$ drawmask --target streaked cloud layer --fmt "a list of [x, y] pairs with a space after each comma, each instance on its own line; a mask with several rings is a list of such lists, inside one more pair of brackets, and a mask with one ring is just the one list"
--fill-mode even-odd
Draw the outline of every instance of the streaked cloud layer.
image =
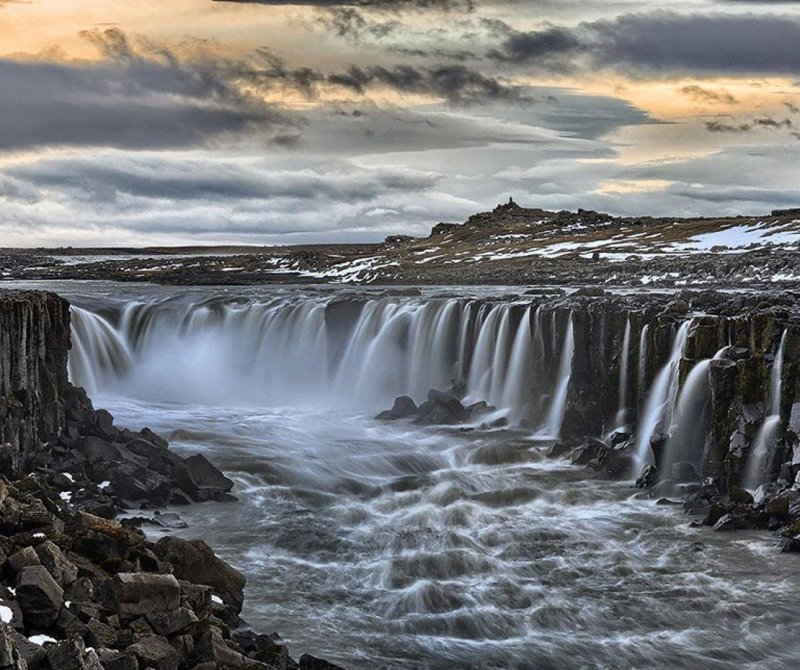
[[594, 208], [621, 214], [751, 214], [800, 203], [800, 3], [680, 0], [663, 11], [656, 2], [541, 0], [360, 0], [328, 2], [177, 0], [172, 3], [134, 3], [115, 0], [89, 5], [71, 0], [33, 0], [23, 3], [0, 1], [0, 237], [4, 244], [119, 244], [376, 240], [393, 233], [422, 234], [438, 220], [456, 220], [514, 194], [518, 201], [550, 208]]

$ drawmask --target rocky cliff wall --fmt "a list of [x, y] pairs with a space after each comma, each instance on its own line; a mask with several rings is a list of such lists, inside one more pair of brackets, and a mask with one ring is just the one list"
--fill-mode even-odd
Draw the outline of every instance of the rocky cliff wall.
[[[533, 355], [526, 377], [533, 401], [527, 422], [532, 429], [541, 426], [552, 404], [563, 365], [565, 335], [571, 327], [574, 343], [561, 435], [562, 442], [571, 446], [588, 437], [604, 437], [616, 428], [652, 444], [657, 460], [667, 448], [668, 437], [672, 435], [669, 465], [689, 459], [699, 474], [716, 477], [727, 487], [740, 485], [766, 419], [775, 412], [779, 426], [769, 442], [765, 468], [770, 479], [792, 479], [800, 465], [792, 463], [800, 422], [798, 368], [800, 361], [800, 314], [793, 294], [731, 294], [691, 291], [674, 294], [621, 295], [589, 290], [570, 295], [507, 296], [510, 327], [494, 326], [496, 333], [493, 350], [510, 349], [521, 320], [529, 317]], [[359, 311], [357, 301], [330, 304], [327, 315], [329, 333], [337, 334], [330, 352], [337, 358], [356, 327]], [[463, 329], [476, 334], [491, 321], [486, 315], [499, 301], [477, 301], [461, 310], [484, 324]], [[468, 371], [476, 351], [475, 342], [467, 342], [461, 371]], [[780, 398], [773, 407], [774, 366], [780, 360]], [[647, 429], [648, 404], [653, 410], [666, 403], [667, 407]], [[454, 379], [455, 387], [465, 387], [466, 378]], [[687, 386], [693, 386], [696, 398], [690, 398]], [[663, 397], [659, 401], [658, 386], [663, 386]], [[509, 378], [515, 362], [509, 359]], [[671, 360], [674, 372], [668, 375]]]
[[25, 466], [40, 445], [58, 436], [64, 424], [63, 392], [67, 387], [67, 364], [70, 346], [70, 319], [68, 302], [52, 293], [20, 291], [0, 291], [0, 444], [6, 443], [12, 446], [4, 450], [1, 470], [17, 470]]

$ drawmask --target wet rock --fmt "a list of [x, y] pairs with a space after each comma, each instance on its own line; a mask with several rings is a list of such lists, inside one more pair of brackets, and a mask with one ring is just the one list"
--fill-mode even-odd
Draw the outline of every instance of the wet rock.
[[408, 396], [400, 396], [395, 399], [393, 407], [389, 410], [382, 412], [376, 416], [376, 420], [398, 420], [412, 417], [416, 415], [418, 410], [417, 406], [413, 399]]
[[242, 631], [234, 634], [235, 640], [248, 656], [267, 665], [275, 670], [294, 670], [296, 665], [289, 655], [288, 649], [270, 636], [266, 635], [259, 635], [251, 631]]
[[458, 398], [446, 392], [431, 390], [428, 395], [428, 400], [419, 406], [415, 423], [422, 425], [452, 425], [465, 422], [469, 417], [469, 413]]
[[189, 541], [174, 537], [163, 537], [156, 544], [154, 550], [158, 557], [172, 565], [176, 577], [193, 583], [210, 586], [229, 603], [236, 607], [237, 613], [241, 610], [245, 580], [244, 575], [217, 557], [206, 543], [200, 540]]
[[641, 489], [649, 489], [654, 487], [658, 481], [658, 470], [653, 464], [646, 466], [641, 475], [635, 480], [635, 487]]
[[299, 666], [300, 670], [344, 670], [339, 666], [324, 660], [305, 654], [299, 658]]
[[212, 464], [200, 453], [184, 460], [182, 464], [175, 469], [175, 483], [194, 500], [200, 502], [213, 499], [224, 499], [223, 495], [228, 493], [234, 487], [234, 482], [223, 475], [221, 471]]
[[754, 502], [754, 498], [747, 490], [736, 487], [730, 489], [728, 496], [731, 502], [737, 505], [752, 505]]
[[207, 667], [220, 668], [229, 668], [233, 670], [268, 670], [268, 666], [263, 663], [246, 657], [229, 646], [217, 630], [211, 629], [202, 634], [196, 645], [194, 660], [199, 664], [214, 664]]
[[723, 514], [714, 525], [714, 531], [727, 531], [736, 530], [740, 528], [745, 528], [746, 526], [741, 518], [733, 514]]
[[596, 438], [588, 438], [579, 446], [572, 450], [571, 461], [574, 465], [589, 465], [598, 460], [600, 456], [606, 452], [609, 448], [607, 444]]

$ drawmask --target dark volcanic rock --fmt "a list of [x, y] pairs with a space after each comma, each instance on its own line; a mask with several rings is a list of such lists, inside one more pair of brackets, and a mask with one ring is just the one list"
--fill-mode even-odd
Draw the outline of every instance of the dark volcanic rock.
[[416, 415], [418, 411], [417, 406], [413, 399], [407, 396], [400, 396], [395, 399], [393, 407], [389, 410], [384, 411], [377, 415], [376, 419], [381, 420], [396, 420], [408, 418]]
[[189, 541], [174, 537], [164, 537], [157, 542], [154, 549], [157, 556], [162, 560], [171, 564], [175, 575], [180, 579], [184, 579], [195, 584], [211, 586], [227, 602], [232, 604], [240, 611], [243, 600], [243, 591], [245, 584], [244, 575], [216, 557], [210, 547], [201, 540]]

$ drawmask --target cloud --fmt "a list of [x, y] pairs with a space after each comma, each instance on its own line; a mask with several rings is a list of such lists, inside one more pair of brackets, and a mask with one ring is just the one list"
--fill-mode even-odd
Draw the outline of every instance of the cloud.
[[55, 62], [0, 59], [0, 104], [3, 110], [3, 122], [0, 126], [0, 150], [20, 149], [43, 145], [90, 145], [151, 148], [197, 145], [222, 134], [256, 131], [267, 133], [295, 124], [286, 114], [237, 88], [223, 69], [231, 67], [209, 56], [188, 58], [161, 45], [143, 43], [135, 46], [118, 28], [89, 32], [84, 35], [101, 50], [106, 59], [93, 62]]
[[235, 4], [252, 4], [272, 6], [282, 6], [291, 5], [324, 8], [348, 6], [354, 6], [391, 12], [429, 10], [448, 11], [452, 10], [473, 11], [475, 7], [473, 0], [213, 0], [217, 2], [225, 2]]
[[776, 130], [779, 129], [790, 129], [794, 127], [791, 119], [787, 118], [781, 120], [777, 120], [770, 117], [759, 117], [747, 122], [736, 124], [725, 123], [717, 120], [706, 121], [705, 126], [707, 131], [715, 133], [744, 133], [760, 129]]
[[795, 74], [800, 72], [800, 21], [797, 17], [766, 14], [680, 14], [665, 10], [647, 13], [627, 14], [615, 18], [579, 24], [575, 27], [552, 27], [526, 32], [509, 29], [509, 33], [498, 46], [488, 50], [488, 57], [497, 61], [552, 71], [592, 70], [599, 68], [615, 69], [631, 76], [682, 76], [686, 74]]
[[455, 104], [472, 104], [492, 100], [525, 100], [520, 88], [499, 78], [482, 74], [477, 70], [461, 64], [448, 64], [419, 67], [403, 64], [387, 67], [379, 65], [364, 66], [352, 65], [341, 71], [327, 72], [306, 67], [289, 68], [283, 60], [268, 49], [260, 49], [258, 54], [265, 65], [239, 72], [238, 76], [256, 85], [269, 89], [277, 86], [300, 93], [310, 98], [317, 98], [322, 87], [334, 87], [359, 96], [365, 96], [373, 89], [389, 89], [400, 94], [425, 95], [443, 99]]
[[738, 104], [737, 99], [727, 91], [723, 90], [715, 90], [696, 85], [688, 85], [681, 88], [680, 92], [695, 101], [702, 103], [719, 103], [731, 105]]

